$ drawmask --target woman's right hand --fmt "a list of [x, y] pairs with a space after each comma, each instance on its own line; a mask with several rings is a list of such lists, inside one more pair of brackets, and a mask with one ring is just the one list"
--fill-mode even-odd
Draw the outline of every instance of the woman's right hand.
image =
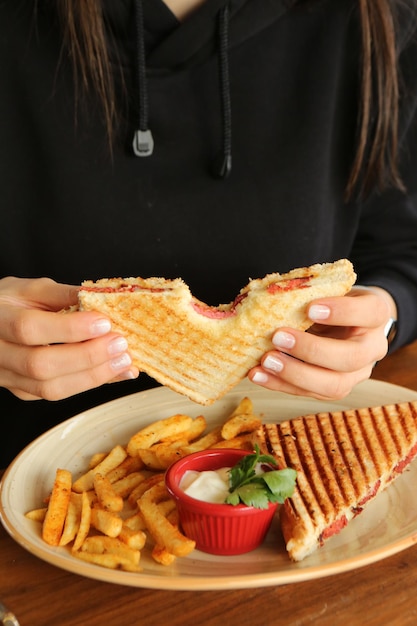
[[136, 378], [140, 372], [132, 365], [125, 338], [111, 331], [111, 322], [100, 313], [78, 311], [63, 313], [65, 309], [77, 304], [78, 287], [57, 283], [49, 278], [27, 279], [8, 277], [0, 280], [0, 386], [7, 388], [18, 397], [25, 400], [36, 399], [59, 400], [113, 381]]

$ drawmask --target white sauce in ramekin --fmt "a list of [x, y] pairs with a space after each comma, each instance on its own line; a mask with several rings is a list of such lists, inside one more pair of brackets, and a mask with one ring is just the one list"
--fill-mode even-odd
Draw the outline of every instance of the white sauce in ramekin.
[[230, 467], [226, 467], [215, 470], [207, 470], [199, 472], [192, 470], [185, 471], [180, 483], [180, 488], [189, 496], [202, 501], [217, 504], [221, 504], [225, 503], [226, 498], [229, 493], [229, 475]]

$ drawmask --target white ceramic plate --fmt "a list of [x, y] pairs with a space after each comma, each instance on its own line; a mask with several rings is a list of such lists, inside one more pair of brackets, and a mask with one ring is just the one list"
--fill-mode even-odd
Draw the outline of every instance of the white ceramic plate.
[[108, 582], [146, 588], [194, 590], [233, 589], [285, 584], [332, 575], [366, 565], [405, 549], [417, 542], [417, 501], [414, 496], [417, 477], [416, 462], [341, 532], [326, 542], [325, 546], [300, 563], [290, 563], [277, 525], [273, 525], [264, 545], [247, 555], [228, 557], [211, 556], [196, 550], [186, 558], [180, 558], [171, 566], [157, 565], [145, 549], [141, 559], [142, 573], [130, 573], [105, 569], [72, 557], [68, 549], [50, 547], [41, 540], [39, 524], [25, 518], [24, 514], [31, 509], [39, 507], [51, 488], [57, 467], [70, 469], [74, 476], [84, 473], [88, 460], [93, 453], [108, 450], [117, 443], [125, 444], [132, 434], [150, 422], [181, 412], [194, 416], [203, 413], [210, 427], [222, 422], [246, 394], [252, 399], [256, 413], [261, 414], [264, 421], [281, 421], [290, 417], [325, 410], [365, 407], [417, 399], [416, 391], [376, 381], [367, 381], [357, 386], [348, 398], [337, 402], [325, 402], [270, 392], [245, 381], [211, 407], [202, 407], [165, 388], [158, 388], [135, 394], [91, 409], [60, 424], [33, 442], [18, 456], [5, 473], [1, 487], [0, 511], [2, 523], [11, 536], [21, 545], [36, 556], [56, 566], [77, 574]]

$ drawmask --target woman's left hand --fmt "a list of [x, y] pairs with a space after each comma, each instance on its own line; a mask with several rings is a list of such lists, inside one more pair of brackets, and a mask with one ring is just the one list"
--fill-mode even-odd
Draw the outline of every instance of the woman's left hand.
[[275, 348], [264, 355], [260, 366], [253, 368], [249, 373], [250, 380], [268, 389], [321, 399], [340, 399], [348, 395], [356, 384], [369, 378], [376, 362], [382, 359], [387, 353], [388, 345], [384, 330], [390, 317], [396, 318], [395, 305], [390, 295], [380, 288], [354, 288], [347, 296], [322, 299], [312, 302], [309, 307], [309, 317], [315, 324], [306, 332], [300, 331], [289, 328], [279, 328], [273, 337], [273, 343]]

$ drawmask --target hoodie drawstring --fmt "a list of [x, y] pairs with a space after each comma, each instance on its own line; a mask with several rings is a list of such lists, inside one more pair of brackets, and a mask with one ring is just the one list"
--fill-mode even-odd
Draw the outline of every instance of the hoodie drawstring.
[[231, 140], [231, 108], [228, 48], [229, 50], [229, 6], [227, 2], [219, 14], [218, 42], [219, 50], [219, 71], [222, 120], [222, 132], [223, 136], [222, 147], [222, 151], [215, 160], [212, 167], [212, 175], [218, 178], [225, 178], [230, 174], [232, 165]]
[[144, 21], [142, 0], [136, 0], [134, 4], [135, 14], [135, 22], [136, 34], [135, 38], [136, 50], [136, 69], [139, 112], [138, 118], [139, 128], [135, 131], [133, 141], [133, 150], [135, 155], [141, 157], [149, 156], [153, 153], [154, 143], [152, 134], [148, 127], [148, 111], [149, 107], [146, 74], [145, 43], [144, 38]]
[[[222, 150], [213, 163], [211, 170], [213, 176], [217, 178], [225, 178], [230, 174], [232, 165], [231, 136], [231, 108], [229, 66], [229, 6], [228, 1], [220, 11], [218, 19], [219, 86], [220, 90], [222, 124]], [[139, 111], [138, 118], [138, 129], [134, 132], [133, 145], [134, 154], [141, 157], [153, 155], [154, 141], [151, 131], [148, 127], [149, 107], [146, 74], [146, 64], [144, 34], [143, 0], [135, 0], [134, 5], [135, 12], [136, 42], [136, 70]]]

